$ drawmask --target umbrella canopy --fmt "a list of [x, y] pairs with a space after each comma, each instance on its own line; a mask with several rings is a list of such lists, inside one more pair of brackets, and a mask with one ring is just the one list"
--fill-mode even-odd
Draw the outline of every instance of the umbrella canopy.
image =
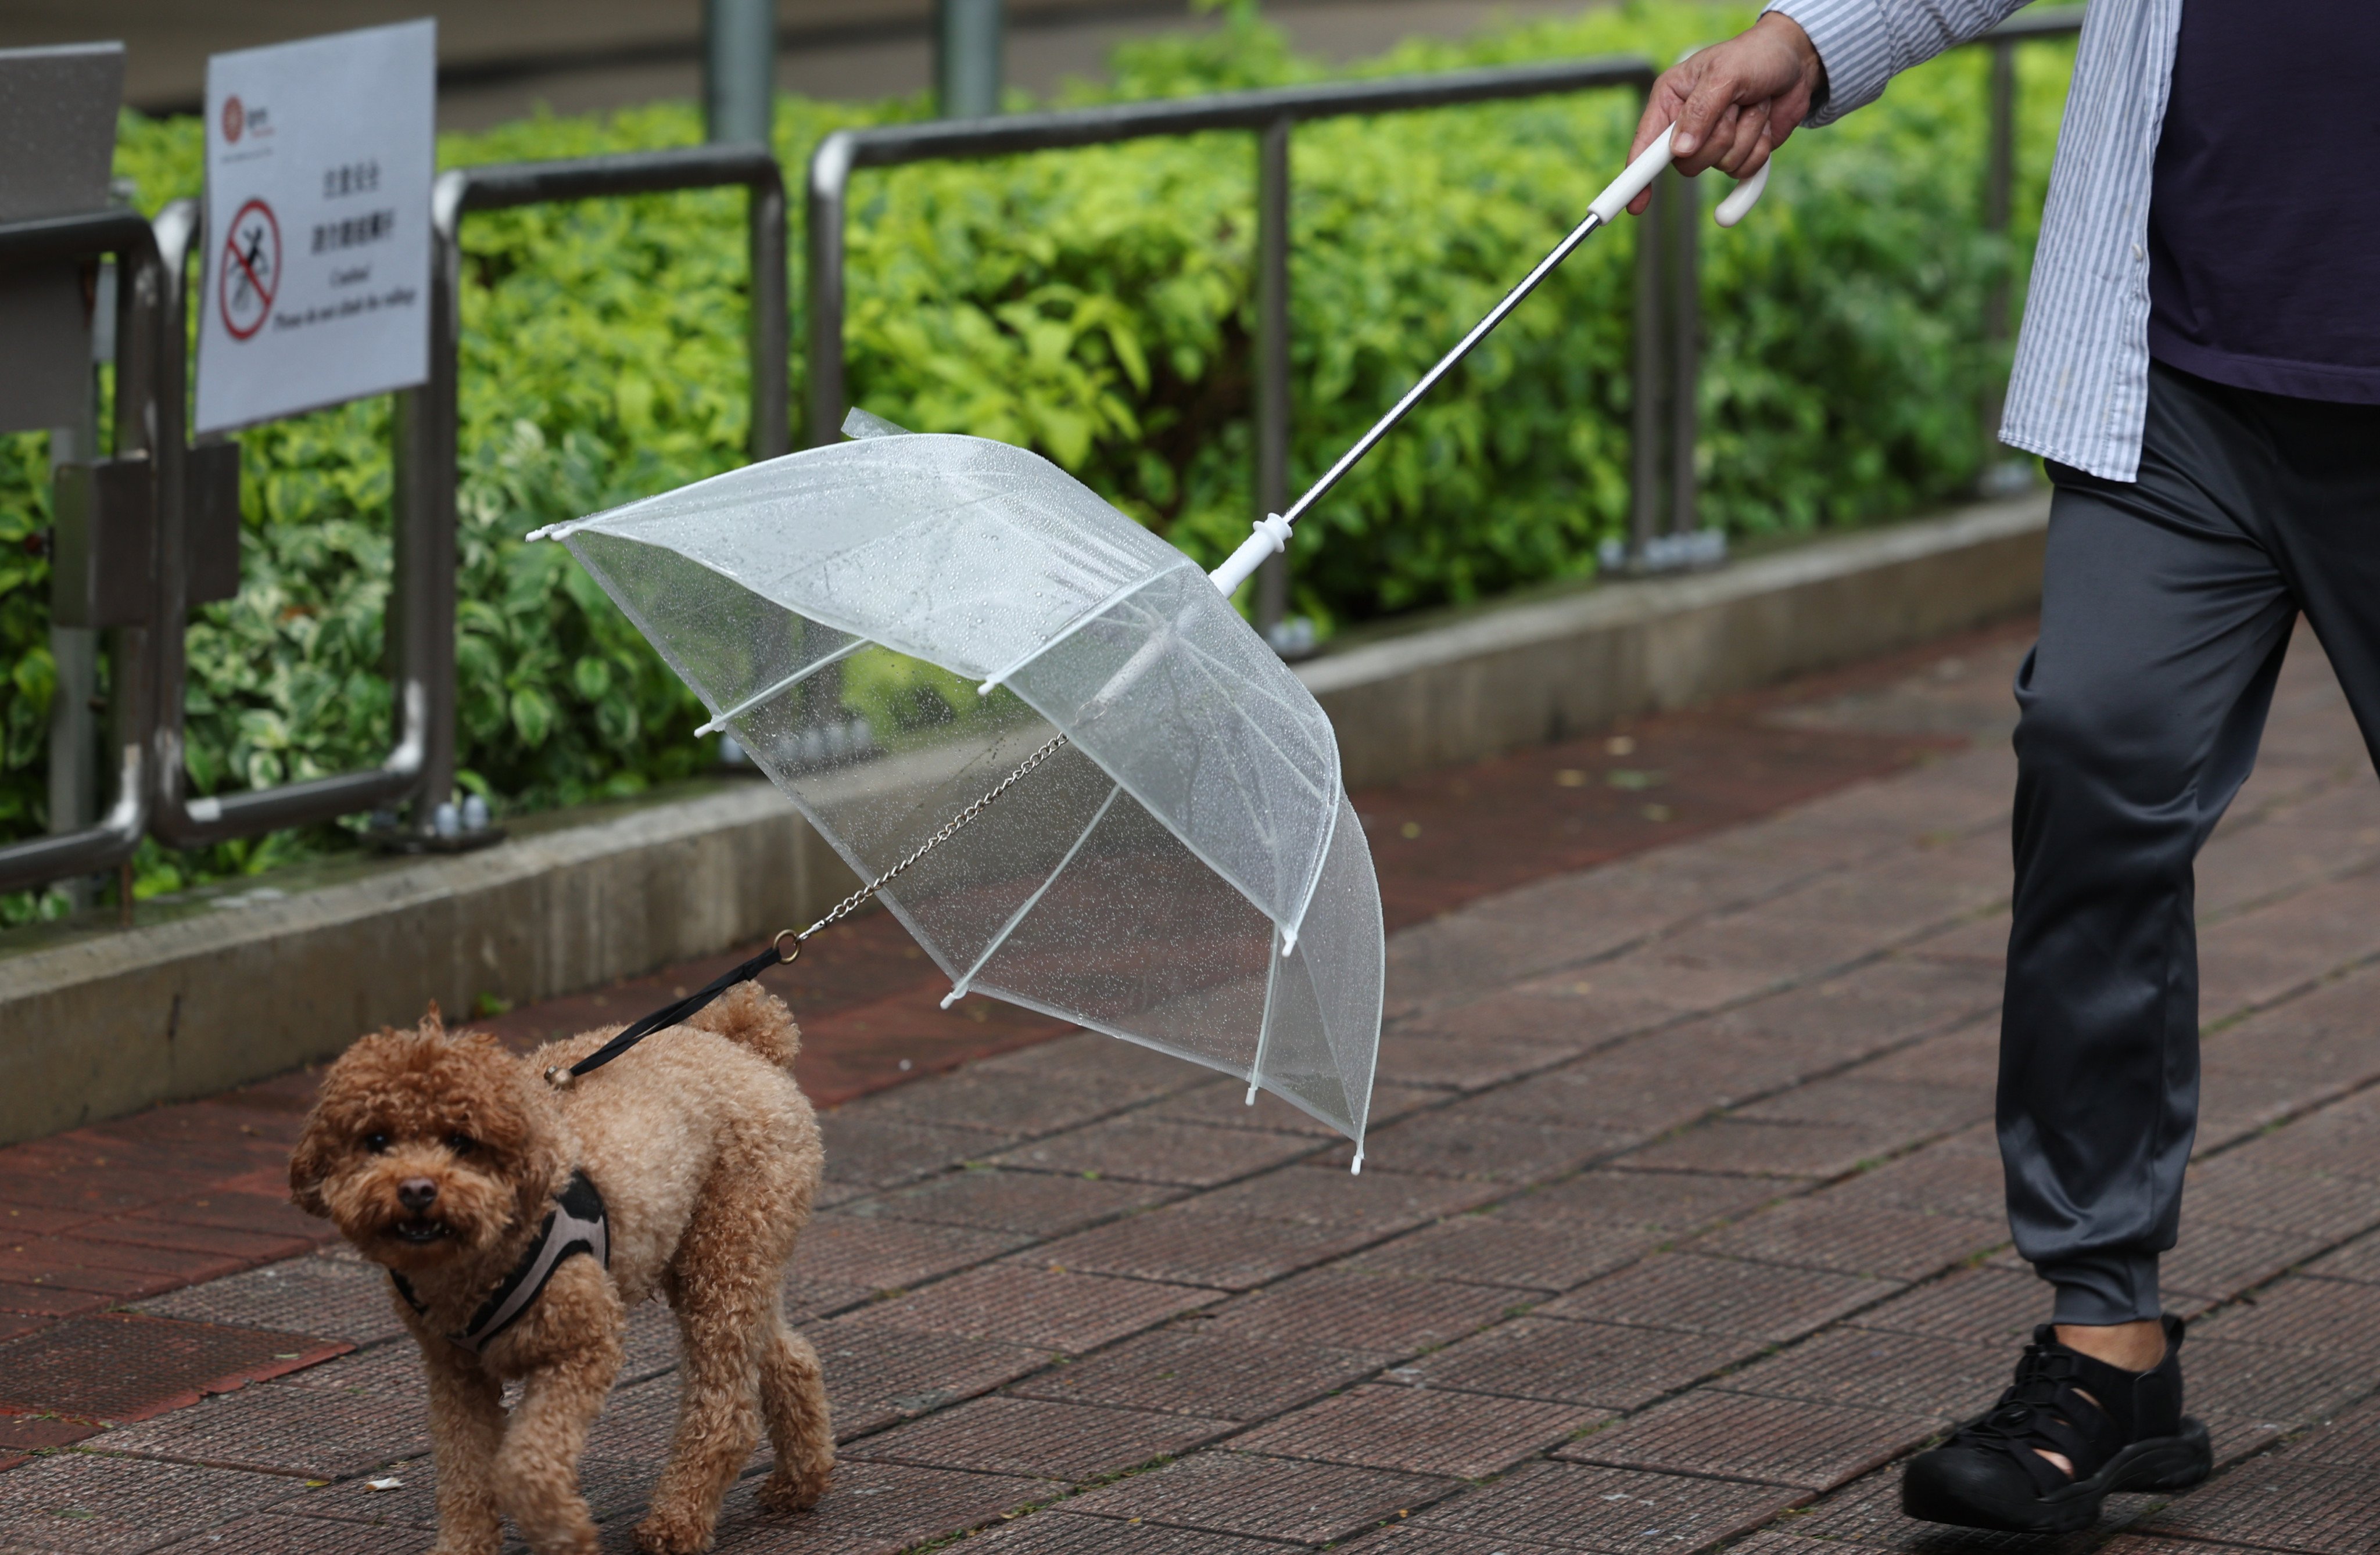
[[[1188, 1058], [1270, 1091], [1362, 1143], [1377, 1051], [1383, 987], [1383, 927], [1369, 850], [1342, 789], [1335, 735], [1320, 706], [1194, 562], [1038, 455], [998, 442], [960, 436], [900, 435], [805, 451], [539, 533], [562, 539], [760, 766], [863, 880], [890, 869], [1058, 734], [1068, 743], [880, 894], [953, 983], [950, 998], [978, 992]], [[851, 430], [895, 430], [859, 417]]]

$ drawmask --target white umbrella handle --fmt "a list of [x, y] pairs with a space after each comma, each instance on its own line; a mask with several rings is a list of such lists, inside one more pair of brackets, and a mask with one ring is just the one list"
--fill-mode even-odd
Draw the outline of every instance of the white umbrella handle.
[[[1649, 185], [1671, 158], [1670, 151], [1676, 127], [1674, 124], [1662, 132], [1590, 205], [1590, 210], [1605, 223], [1612, 222]], [[1721, 200], [1715, 216], [1718, 225], [1732, 228], [1747, 214], [1764, 193], [1773, 163], [1773, 157]]]
[[1253, 532], [1224, 562], [1209, 573], [1210, 580], [1223, 595], [1230, 596], [1271, 556], [1284, 551], [1291, 526], [1281, 515], [1269, 515], [1254, 524]]
[[[1615, 221], [1630, 201], [1649, 186], [1671, 159], [1672, 124], [1589, 204], [1589, 213], [1543, 260], [1417, 382], [1283, 514], [1269, 515], [1256, 524], [1253, 532], [1209, 577], [1226, 596], [1233, 592], [1269, 557], [1284, 549], [1292, 524], [1390, 431], [1413, 406], [1552, 272], [1597, 227]], [[1732, 227], [1746, 215], [1765, 189], [1773, 158], [1721, 200], [1715, 217], [1721, 227]]]

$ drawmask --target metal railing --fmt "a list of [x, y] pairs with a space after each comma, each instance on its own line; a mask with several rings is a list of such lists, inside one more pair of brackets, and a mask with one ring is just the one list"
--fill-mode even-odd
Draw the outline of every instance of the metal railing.
[[190, 256], [199, 250], [200, 214], [194, 201], [174, 201], [152, 223], [128, 211], [0, 227], [0, 269], [117, 254], [131, 281], [118, 289], [125, 319], [118, 332], [117, 452], [153, 455], [155, 509], [154, 602], [146, 628], [119, 628], [111, 699], [123, 752], [117, 798], [97, 827], [0, 848], [0, 890], [114, 868], [129, 858], [144, 831], [178, 849], [203, 846], [413, 801], [415, 814], [394, 839], [427, 838], [435, 804], [453, 788], [455, 765], [455, 495], [458, 475], [461, 222], [466, 213], [551, 202], [744, 186], [752, 267], [750, 455], [757, 461], [786, 452], [791, 443], [786, 208], [782, 170], [762, 146], [726, 145], [458, 170], [442, 175], [433, 188], [430, 380], [395, 396], [395, 585], [386, 620], [392, 640], [398, 723], [389, 757], [372, 768], [247, 791], [193, 798], [186, 792], [184, 712], [188, 670], [185, 628], [192, 602], [194, 495], [186, 423]]
[[[113, 407], [115, 459], [150, 461], [150, 498], [154, 502], [161, 358], [165, 345], [164, 275], [156, 237], [150, 223], [128, 209], [0, 225], [0, 272], [115, 258], [118, 268], [115, 376]], [[147, 753], [156, 703], [150, 643], [158, 620], [152, 609], [141, 623], [110, 628], [108, 707], [115, 767], [115, 792], [101, 819], [91, 826], [0, 847], [0, 890], [15, 890], [59, 878], [111, 871], [128, 863], [149, 824], [152, 783]]]
[[[388, 841], [429, 840], [436, 804], [453, 789], [455, 765], [455, 491], [459, 475], [460, 222], [465, 213], [532, 204], [743, 185], [752, 189], [749, 216], [755, 304], [748, 352], [753, 375], [751, 447], [756, 460], [785, 452], [788, 441], [784, 200], [781, 171], [761, 147], [720, 146], [448, 171], [433, 186], [430, 380], [396, 397], [395, 586], [387, 619], [393, 635], [399, 728], [391, 755], [376, 768], [195, 801], [183, 795], [182, 702], [187, 666], [179, 633], [162, 633], [158, 683], [167, 691], [157, 724], [153, 828], [163, 841], [185, 849], [316, 822], [413, 800], [415, 814]], [[165, 518], [159, 549], [162, 620], [183, 620], [188, 607], [188, 516], [176, 406], [164, 472]], [[158, 218], [161, 242], [186, 246], [196, 213], [171, 207]], [[179, 381], [181, 333], [176, 335], [166, 381]]]
[[423, 572], [438, 583], [434, 607], [446, 624], [435, 637], [434, 676], [447, 694], [445, 716], [431, 726], [424, 790], [433, 803], [453, 787], [455, 765], [454, 695], [462, 265], [460, 236], [464, 216], [531, 205], [735, 187], [747, 188], [751, 305], [747, 344], [751, 409], [747, 446], [754, 461], [774, 457], [790, 450], [786, 208], [782, 169], [762, 145], [723, 144], [538, 163], [498, 164], [448, 171], [433, 184], [430, 377], [418, 397], [408, 465], [422, 472], [414, 500], [422, 506]]
[[[448, 313], [443, 328], [433, 319], [431, 390], [443, 397], [448, 432], [453, 430], [459, 324], [452, 305], [460, 295], [460, 222], [465, 215], [531, 205], [735, 187], [747, 189], [747, 241], [752, 302], [747, 352], [752, 405], [747, 449], [756, 462], [790, 451], [790, 358], [787, 280], [786, 199], [782, 169], [766, 148], [757, 144], [720, 144], [540, 163], [499, 164], [449, 171], [438, 178], [432, 196], [435, 252], [432, 284], [448, 297]], [[437, 360], [447, 363], [443, 380]]]
[[[834, 441], [846, 410], [844, 242], [850, 178], [856, 170], [1110, 144], [1140, 139], [1239, 129], [1257, 135], [1257, 339], [1253, 347], [1257, 462], [1253, 504], [1258, 517], [1287, 505], [1290, 406], [1290, 149], [1296, 124], [1329, 117], [1388, 114], [1621, 87], [1645, 91], [1658, 74], [1649, 61], [1633, 55], [1247, 91], [981, 119], [837, 130], [820, 140], [808, 168], [807, 284], [808, 444]], [[1671, 208], [1694, 203], [1657, 193], [1661, 216], [1639, 230], [1637, 279], [1633, 536], [1638, 554], [1658, 531], [1665, 472], [1672, 530], [1695, 528], [1693, 394], [1668, 390], [1693, 382], [1692, 297], [1691, 247], [1676, 241]], [[1257, 623], [1274, 641], [1287, 601], [1286, 557], [1275, 557], [1259, 574]]]

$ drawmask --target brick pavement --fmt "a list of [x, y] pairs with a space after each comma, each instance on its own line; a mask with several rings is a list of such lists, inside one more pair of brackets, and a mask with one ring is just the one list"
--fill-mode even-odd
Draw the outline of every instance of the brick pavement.
[[[1988, 1119], [2011, 765], [1999, 732], [2019, 638], [1964, 644], [1961, 666], [1807, 687], [1737, 716], [1782, 737], [1850, 741], [1879, 766], [1891, 741], [1961, 739], [1961, 749], [1763, 814], [1744, 795], [1683, 840], [1605, 853], [1519, 870], [1513, 841], [1544, 827], [1524, 792], [1625, 794], [1628, 816], [1660, 829], [1643, 790], [1562, 779], [1622, 759], [1597, 745], [1444, 778], [1365, 807], [1389, 876], [1404, 825], [1459, 826], [1458, 780], [1521, 816], [1442, 857], [1467, 906], [1407, 924], [1391, 941], [1391, 1017], [1366, 1173], [1296, 1115], [1151, 1054], [1081, 1034], [1035, 1042], [846, 1103], [828, 1115], [830, 1196], [795, 1262], [787, 1296], [825, 1360], [845, 1459], [832, 1495], [797, 1518], [761, 1515], [747, 1476], [728, 1501], [722, 1551], [898, 1551], [961, 1536], [990, 1551], [1252, 1555], [1327, 1545], [1387, 1555], [1701, 1549], [1745, 1535], [1759, 1555], [2017, 1548], [1927, 1530], [1897, 1513], [1892, 1463], [1987, 1399], [2046, 1298], [2005, 1250]], [[431, 1544], [432, 1471], [421, 1450], [420, 1377], [373, 1270], [333, 1248], [204, 1278], [315, 1236], [266, 1192], [303, 1078], [28, 1147], [4, 1194], [29, 1240], [74, 1241], [74, 1277], [0, 1286], [24, 1332], [0, 1342], [0, 1392], [37, 1374], [91, 1390], [80, 1406], [0, 1414], [0, 1451], [30, 1454], [0, 1476], [0, 1549], [411, 1552]], [[2192, 1408], [2210, 1419], [2223, 1471], [2170, 1502], [2123, 1497], [2096, 1534], [2053, 1546], [2131, 1555], [2371, 1550], [2380, 1529], [2380, 792], [2320, 658], [2305, 642], [2286, 673], [2265, 762], [2204, 859], [2206, 1112], [2170, 1282], [2192, 1314]], [[666, 1315], [637, 1314], [627, 1370], [586, 1458], [588, 1494], [621, 1549], [666, 1434], [676, 1385]], [[188, 1341], [107, 1374], [77, 1357], [132, 1353], [140, 1323]]]

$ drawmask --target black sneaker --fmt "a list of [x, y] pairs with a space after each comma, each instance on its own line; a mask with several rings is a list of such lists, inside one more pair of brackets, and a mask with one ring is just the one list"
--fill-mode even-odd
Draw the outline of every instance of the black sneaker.
[[[2014, 1380], [1990, 1413], [1960, 1428], [1943, 1445], [1912, 1459], [1902, 1478], [1902, 1507], [1909, 1515], [1937, 1523], [2003, 1531], [2057, 1533], [2088, 1528], [2109, 1492], [2181, 1489], [2204, 1480], [2212, 1470], [2211, 1448], [2204, 1425], [2181, 1414], [2182, 1380], [2178, 1358], [2185, 1324], [2170, 1315], [2164, 1319], [2167, 1352], [2155, 1369], [2135, 1374], [2094, 1359], [2058, 1342], [2052, 1325], [2040, 1326], [2018, 1365]], [[2075, 1466], [2072, 1478], [2039, 1454], [2044, 1450], [2059, 1453]]]

